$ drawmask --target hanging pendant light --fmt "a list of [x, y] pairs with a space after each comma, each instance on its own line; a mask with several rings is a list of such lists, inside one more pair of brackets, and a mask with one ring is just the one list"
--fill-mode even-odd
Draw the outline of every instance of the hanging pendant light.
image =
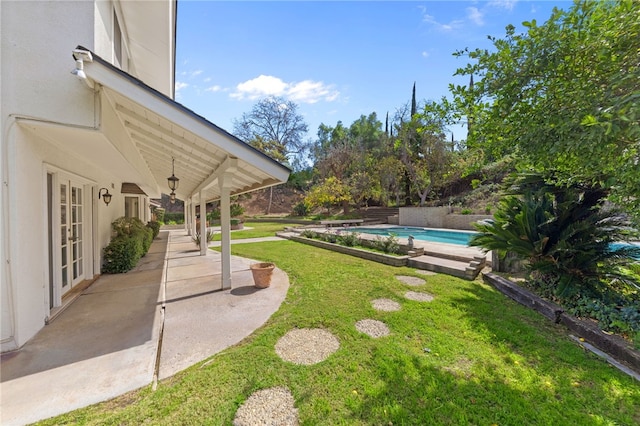
[[179, 178], [176, 177], [174, 173], [175, 169], [175, 160], [176, 159], [172, 158], [172, 174], [168, 179], [167, 177], [168, 182], [168, 186], [171, 190], [172, 192], [173, 202], [175, 202], [175, 195], [173, 192], [178, 188], [179, 184]]

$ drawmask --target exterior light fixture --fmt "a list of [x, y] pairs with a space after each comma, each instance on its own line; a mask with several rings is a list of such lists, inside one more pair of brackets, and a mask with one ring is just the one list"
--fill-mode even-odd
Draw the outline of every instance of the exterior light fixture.
[[170, 195], [170, 202], [171, 204], [175, 204], [176, 198], [175, 192], [172, 191]]
[[76, 60], [76, 68], [70, 72], [80, 79], [85, 80], [86, 80], [87, 77], [84, 71], [84, 67], [83, 60], [79, 59], [80, 60]]
[[91, 52], [86, 50], [78, 49], [73, 49], [73, 56], [75, 60], [76, 64], [76, 68], [70, 72], [77, 77], [82, 80], [87, 80], [86, 74], [84, 70], [84, 62], [92, 62], [93, 60]]
[[[99, 192], [98, 193], [98, 198], [100, 199], [102, 195], [102, 198], [105, 204], [108, 206], [111, 201], [112, 197], [112, 194], [110, 194], [107, 188], [100, 188]], [[101, 193], [104, 189], [105, 193]]]
[[175, 172], [175, 160], [176, 159], [172, 158], [172, 174], [168, 179], [167, 177], [168, 183], [169, 190], [170, 188], [172, 192], [172, 200], [175, 201], [175, 196], [174, 191], [178, 188], [179, 184], [179, 178], [175, 177], [174, 170]]

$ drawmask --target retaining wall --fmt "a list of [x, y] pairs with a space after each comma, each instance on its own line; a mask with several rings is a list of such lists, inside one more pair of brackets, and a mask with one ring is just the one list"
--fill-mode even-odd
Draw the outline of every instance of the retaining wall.
[[452, 214], [449, 207], [401, 207], [399, 210], [399, 225], [404, 226], [412, 226], [434, 228], [456, 229], [465, 230], [475, 230], [473, 223], [481, 220], [494, 218], [490, 215], [470, 215]]

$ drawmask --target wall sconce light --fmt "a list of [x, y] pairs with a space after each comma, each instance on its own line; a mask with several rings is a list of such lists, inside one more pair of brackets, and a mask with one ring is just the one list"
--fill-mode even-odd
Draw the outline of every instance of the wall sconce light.
[[[107, 188], [100, 188], [99, 192], [98, 193], [98, 198], [100, 199], [102, 195], [102, 198], [105, 204], [108, 206], [111, 201], [112, 197], [112, 194], [110, 194]], [[105, 193], [101, 193], [104, 189]]]
[[179, 184], [179, 178], [175, 177], [174, 171], [175, 167], [175, 160], [176, 159], [172, 158], [172, 174], [168, 179], [167, 177], [168, 182], [168, 186], [172, 191], [173, 199], [175, 202], [175, 195], [173, 192], [178, 188]]
[[175, 204], [176, 198], [176, 196], [174, 192], [172, 191], [170, 195], [170, 202], [171, 204]]

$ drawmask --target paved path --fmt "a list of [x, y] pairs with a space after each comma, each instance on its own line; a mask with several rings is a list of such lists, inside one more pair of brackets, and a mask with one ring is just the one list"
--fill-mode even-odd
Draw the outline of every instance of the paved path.
[[[129, 391], [152, 384], [156, 377], [166, 378], [242, 340], [263, 324], [279, 307], [286, 295], [290, 283], [284, 271], [276, 269], [271, 287], [261, 290], [254, 288], [249, 267], [251, 260], [232, 256], [232, 290], [221, 290], [220, 254], [210, 250], [204, 257], [183, 230], [162, 231], [136, 269], [125, 274], [103, 275], [61, 314], [18, 351], [2, 354], [0, 368], [0, 424], [5, 425], [20, 425], [40, 420], [115, 397]], [[155, 368], [159, 353], [159, 369]]]

